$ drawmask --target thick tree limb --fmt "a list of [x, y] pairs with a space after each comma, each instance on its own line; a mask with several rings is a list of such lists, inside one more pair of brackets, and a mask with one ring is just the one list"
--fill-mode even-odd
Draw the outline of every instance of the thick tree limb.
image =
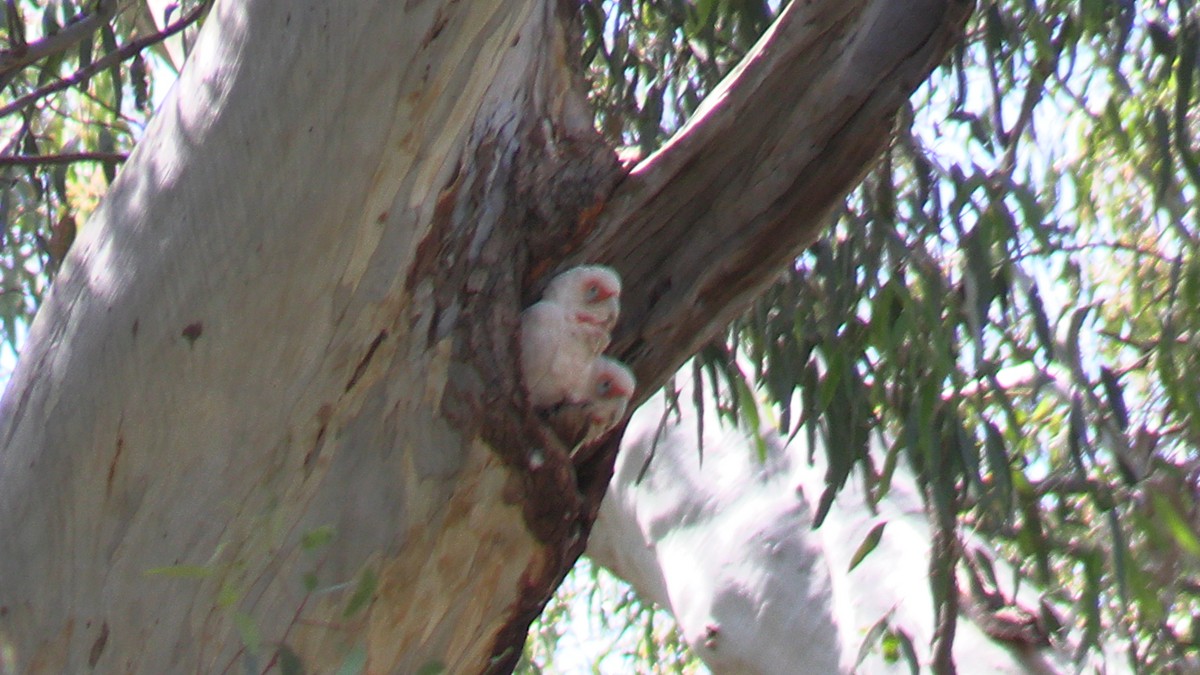
[[[667, 146], [640, 164], [618, 188], [599, 219], [598, 228], [569, 261], [601, 261], [617, 267], [626, 281], [622, 318], [614, 338], [614, 352], [633, 367], [640, 383], [639, 400], [653, 392], [687, 358], [726, 326], [829, 224], [827, 213], [851, 189], [891, 139], [893, 118], [958, 37], [974, 3], [970, 0], [910, 0], [903, 2], [792, 2], [752, 52]], [[603, 451], [576, 468], [585, 498], [585, 523], [593, 516], [610, 476], [617, 440], [612, 438]]]
[[577, 258], [609, 261], [623, 273], [627, 287], [637, 289], [626, 301], [616, 351], [633, 364], [645, 397], [667, 378], [691, 354], [731, 322], [828, 223], [826, 214], [854, 185], [890, 140], [894, 115], [957, 39], [974, 2], [970, 0], [912, 0], [897, 2], [792, 2], [751, 54], [667, 146], [640, 164], [619, 188], [601, 218], [601, 226]]

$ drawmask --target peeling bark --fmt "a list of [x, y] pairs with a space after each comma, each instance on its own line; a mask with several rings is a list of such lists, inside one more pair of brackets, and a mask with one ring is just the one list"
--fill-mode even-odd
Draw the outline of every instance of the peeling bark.
[[629, 288], [615, 346], [649, 391], [740, 309], [819, 229], [827, 212], [886, 143], [892, 116], [952, 41], [968, 8], [962, 0], [794, 3], [745, 67], [672, 144], [624, 178], [613, 153], [599, 142], [572, 76], [564, 26], [567, 2], [360, 2], [352, 11], [316, 1], [217, 2], [177, 86], [76, 243], [38, 317], [0, 410], [0, 642], [16, 671], [200, 672], [263, 668], [296, 657], [312, 673], [362, 658], [369, 672], [413, 672], [431, 663], [455, 672], [510, 671], [529, 623], [581, 550], [609, 477], [617, 439], [577, 467], [527, 407], [516, 373], [517, 317], [553, 273], [582, 260], [612, 263]]

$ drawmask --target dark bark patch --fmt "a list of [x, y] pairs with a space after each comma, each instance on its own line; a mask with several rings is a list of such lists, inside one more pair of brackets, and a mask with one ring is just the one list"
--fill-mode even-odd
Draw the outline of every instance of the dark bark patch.
[[100, 634], [94, 642], [89, 652], [88, 663], [90, 668], [94, 669], [99, 661], [106, 646], [109, 633], [109, 628], [106, 621], [101, 626]]
[[131, 329], [131, 336], [136, 339], [138, 335], [140, 326], [139, 320], [134, 320]]
[[530, 262], [524, 286], [532, 287], [549, 278], [547, 273], [561, 268], [564, 260], [579, 250], [594, 231], [610, 196], [624, 174], [612, 150], [601, 140], [593, 136], [575, 136], [567, 129], [537, 124], [530, 132], [531, 138], [523, 144], [515, 178], [519, 203], [527, 210], [525, 233]]
[[345, 388], [348, 393], [359, 380], [375, 354], [378, 348], [388, 334], [386, 330], [381, 330], [368, 348], [366, 353], [357, 365]]
[[430, 277], [438, 267], [451, 225], [451, 219], [454, 211], [462, 181], [461, 167], [451, 182], [439, 192], [432, 217], [430, 230], [419, 244], [405, 284], [406, 289], [411, 291], [420, 281]]
[[194, 346], [195, 342], [203, 334], [203, 325], [201, 321], [196, 321], [189, 324], [182, 329], [181, 336], [187, 340], [190, 346]]
[[448, 23], [448, 17], [440, 9], [433, 25], [422, 41], [422, 48], [428, 47], [442, 32]]
[[305, 456], [303, 463], [303, 467], [306, 478], [311, 474], [313, 464], [320, 453], [320, 446], [326, 432], [326, 427], [322, 426], [319, 430], [318, 434], [313, 446]]
[[326, 435], [329, 422], [332, 416], [332, 406], [329, 404], [323, 404], [318, 411], [318, 418], [320, 425], [313, 443], [309, 450], [304, 457], [302, 465], [306, 476], [310, 475], [316, 460], [320, 456], [321, 446]]
[[124, 439], [119, 424], [114, 454], [107, 473], [106, 490], [107, 496], [111, 497], [113, 490], [114, 480], [118, 464], [124, 448]]

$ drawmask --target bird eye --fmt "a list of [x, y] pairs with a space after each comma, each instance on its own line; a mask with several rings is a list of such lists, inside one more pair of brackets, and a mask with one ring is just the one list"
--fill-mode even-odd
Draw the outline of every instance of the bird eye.
[[612, 381], [608, 379], [605, 379], [600, 382], [598, 386], [598, 390], [601, 396], [605, 396], [611, 392], [612, 386]]
[[598, 285], [594, 283], [587, 285], [586, 292], [589, 300], [594, 300], [598, 298], [600, 293], [600, 289]]

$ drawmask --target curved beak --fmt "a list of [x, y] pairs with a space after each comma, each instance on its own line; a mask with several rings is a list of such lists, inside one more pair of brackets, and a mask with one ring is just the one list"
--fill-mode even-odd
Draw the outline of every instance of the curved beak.
[[601, 287], [597, 291], [597, 296], [595, 302], [601, 302], [609, 299], [617, 295], [617, 292], [611, 289]]

